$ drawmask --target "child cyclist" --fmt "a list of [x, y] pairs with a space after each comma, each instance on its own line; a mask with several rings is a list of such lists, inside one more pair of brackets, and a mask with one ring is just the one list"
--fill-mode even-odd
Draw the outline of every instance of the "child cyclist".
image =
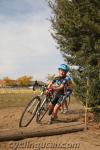
[[53, 81], [48, 84], [48, 89], [52, 88], [54, 92], [54, 96], [52, 100], [51, 101], [48, 106], [49, 110], [48, 116], [49, 115], [50, 115], [50, 119], [49, 124], [53, 123], [51, 122], [53, 121], [57, 118], [57, 114], [59, 109], [61, 106], [64, 94], [64, 87], [66, 83], [67, 79], [66, 81], [66, 75], [69, 70], [69, 67], [65, 64], [61, 64], [58, 68], [59, 74]]

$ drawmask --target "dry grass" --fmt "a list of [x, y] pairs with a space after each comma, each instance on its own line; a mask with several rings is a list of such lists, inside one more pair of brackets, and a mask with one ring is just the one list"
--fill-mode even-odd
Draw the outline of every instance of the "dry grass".
[[[40, 90], [37, 90], [33, 92], [32, 89], [0, 89], [0, 108], [7, 107], [13, 107], [24, 106], [30, 101], [33, 96], [39, 94], [40, 92]], [[71, 103], [74, 103], [72, 104], [76, 103], [76, 99], [73, 95], [71, 98]]]
[[30, 101], [33, 95], [39, 94], [40, 91], [38, 90], [34, 91], [34, 92], [30, 89], [0, 89], [0, 108], [7, 107], [22, 106], [26, 105], [28, 101]]
[[[17, 88], [19, 89], [12, 88], [1, 88], [0, 90], [0, 94], [8, 94], [8, 93], [12, 94], [16, 94], [19, 93], [17, 94], [22, 93], [34, 93], [32, 89], [24, 88]], [[39, 92], [39, 90], [34, 91], [37, 92]]]

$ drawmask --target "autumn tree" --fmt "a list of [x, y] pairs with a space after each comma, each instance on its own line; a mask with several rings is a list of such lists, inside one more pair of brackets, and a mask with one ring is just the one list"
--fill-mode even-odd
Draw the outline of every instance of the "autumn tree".
[[16, 85], [16, 81], [12, 79], [9, 77], [5, 77], [3, 78], [4, 86], [12, 86]]
[[18, 78], [17, 81], [17, 85], [19, 86], [23, 86], [21, 87], [25, 86], [29, 86], [31, 84], [32, 80], [32, 76], [28, 76], [24, 75], [24, 76]]

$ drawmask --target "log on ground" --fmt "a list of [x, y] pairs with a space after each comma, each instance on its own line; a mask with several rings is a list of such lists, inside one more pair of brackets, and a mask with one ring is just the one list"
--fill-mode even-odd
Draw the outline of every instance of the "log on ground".
[[50, 136], [64, 134], [76, 132], [85, 130], [84, 129], [84, 124], [81, 124], [76, 122], [75, 124], [75, 121], [73, 125], [73, 123], [70, 123], [66, 125], [56, 127], [56, 128], [50, 125], [51, 126], [46, 126], [43, 128], [26, 128], [10, 129], [5, 129], [4, 131], [4, 129], [0, 131], [0, 142], [7, 141], [20, 140], [28, 138], [39, 137]]

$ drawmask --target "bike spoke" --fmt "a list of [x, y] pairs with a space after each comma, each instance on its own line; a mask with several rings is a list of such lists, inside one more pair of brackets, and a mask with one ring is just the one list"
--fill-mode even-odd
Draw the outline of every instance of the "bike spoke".
[[40, 106], [39, 110], [38, 111], [36, 121], [39, 122], [40, 122], [45, 115], [48, 109], [48, 103], [46, 97]]
[[20, 127], [24, 127], [28, 125], [32, 120], [35, 116], [37, 110], [40, 103], [40, 98], [38, 97], [34, 98], [29, 102], [29, 103], [25, 109], [21, 117], [19, 125]]

